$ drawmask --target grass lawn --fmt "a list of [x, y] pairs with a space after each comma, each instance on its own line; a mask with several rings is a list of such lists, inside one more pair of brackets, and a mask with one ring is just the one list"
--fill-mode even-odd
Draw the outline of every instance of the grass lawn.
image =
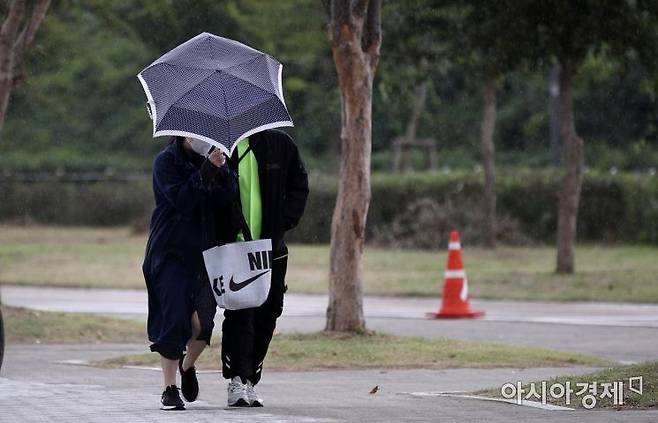
[[[533, 300], [578, 300], [658, 302], [658, 248], [647, 246], [604, 246], [582, 245], [576, 249], [577, 275], [554, 275], [555, 249], [547, 247], [501, 247], [493, 251], [465, 246], [463, 255], [472, 296], [478, 298]], [[101, 229], [91, 228], [35, 227], [0, 226], [0, 283], [42, 285], [119, 288], [144, 288], [141, 267], [146, 235], [133, 235], [128, 228]], [[373, 295], [436, 296], [441, 289], [447, 251], [418, 251], [365, 248], [365, 293]], [[327, 293], [328, 246], [292, 245], [287, 280], [292, 293]]]
[[115, 343], [134, 342], [145, 342], [145, 324], [136, 321], [97, 316], [89, 314], [73, 313], [45, 312], [2, 305], [2, 311], [7, 344], [32, 343], [92, 343], [111, 342]]
[[[590, 355], [537, 348], [519, 347], [487, 342], [470, 342], [446, 339], [428, 339], [416, 337], [403, 337], [371, 333], [359, 334], [316, 333], [276, 335], [270, 347], [267, 364], [270, 369], [299, 371], [325, 369], [382, 368], [443, 368], [466, 367], [512, 367], [517, 368], [547, 366], [592, 365], [606, 365], [606, 361]], [[34, 343], [147, 342], [144, 324], [135, 321], [76, 313], [42, 312], [13, 307], [3, 306], [2, 310], [4, 319], [8, 344]], [[124, 365], [158, 365], [160, 356], [151, 352], [106, 360], [95, 364], [104, 367], [114, 367]], [[198, 368], [215, 369], [219, 367], [219, 343], [216, 338], [214, 347], [202, 355]]]
[[[304, 371], [330, 369], [356, 369], [379, 368], [393, 369], [408, 368], [424, 368], [433, 369], [467, 367], [487, 368], [496, 367], [512, 367], [516, 368], [548, 366], [598, 365], [605, 363], [599, 358], [584, 354], [561, 352], [538, 348], [516, 347], [486, 342], [469, 342], [446, 339], [428, 339], [416, 337], [403, 337], [372, 333], [364, 334], [313, 333], [276, 335], [271, 344], [266, 363], [268, 369], [284, 371]], [[159, 359], [156, 354], [145, 353], [106, 360], [95, 364], [104, 367], [115, 367], [125, 365], [158, 365]], [[219, 347], [214, 347], [202, 355], [197, 365], [199, 369], [220, 369], [220, 354]]]
[[[575, 391], [571, 396], [570, 404], [566, 404], [565, 398], [556, 399], [547, 394], [547, 402], [552, 404], [577, 408], [584, 408], [582, 398], [591, 392], [584, 392], [579, 396], [575, 395], [587, 386], [591, 386], [595, 381], [597, 386], [597, 396], [594, 408], [612, 408], [617, 409], [650, 408], [658, 406], [658, 360], [631, 365], [610, 367], [590, 374], [578, 376], [562, 376], [547, 381], [546, 386], [550, 388], [552, 384], [560, 384], [565, 387], [568, 381]], [[623, 394], [624, 400], [622, 405], [613, 403], [614, 396], [605, 395], [602, 399], [603, 389], [601, 383], [623, 382], [624, 386]], [[642, 394], [630, 390], [629, 379], [638, 377], [642, 376]], [[497, 398], [501, 398], [500, 388], [478, 392], [477, 394]], [[536, 381], [535, 385], [537, 392], [541, 392], [541, 381]], [[640, 381], [634, 380], [633, 387], [637, 390]], [[526, 384], [523, 388], [527, 393], [530, 384]]]

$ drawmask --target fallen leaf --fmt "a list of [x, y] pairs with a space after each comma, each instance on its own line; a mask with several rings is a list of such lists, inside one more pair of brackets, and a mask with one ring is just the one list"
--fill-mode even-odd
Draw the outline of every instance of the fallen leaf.
[[377, 384], [376, 386], [372, 388], [372, 390], [368, 393], [372, 394], [376, 394], [378, 391], [379, 387]]

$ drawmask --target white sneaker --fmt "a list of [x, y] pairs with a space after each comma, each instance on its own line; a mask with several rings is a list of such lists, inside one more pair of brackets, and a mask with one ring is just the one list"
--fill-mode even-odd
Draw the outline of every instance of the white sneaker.
[[243, 383], [239, 377], [235, 377], [229, 382], [227, 390], [228, 406], [231, 407], [249, 407], [250, 405], [249, 399], [247, 395], [247, 386]]
[[263, 407], [263, 401], [259, 396], [255, 388], [251, 382], [252, 381], [247, 381], [246, 386], [246, 391], [249, 403], [251, 407]]

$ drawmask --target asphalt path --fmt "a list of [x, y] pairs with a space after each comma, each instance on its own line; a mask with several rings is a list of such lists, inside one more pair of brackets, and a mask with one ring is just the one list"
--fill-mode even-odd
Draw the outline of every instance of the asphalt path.
[[[507, 422], [512, 421], [573, 422], [658, 422], [658, 410], [611, 411], [605, 410], [555, 411], [455, 396], [485, 388], [498, 387], [507, 382], [546, 380], [561, 373], [581, 374], [593, 370], [588, 368], [397, 370], [326, 371], [318, 372], [266, 372], [259, 389], [266, 402], [264, 409], [235, 410], [226, 408], [226, 383], [217, 372], [200, 372], [201, 396], [184, 413], [158, 411], [161, 377], [159, 370], [146, 368], [102, 369], [88, 366], [89, 361], [148, 351], [145, 345], [125, 344], [75, 345], [8, 345], [0, 379], [0, 422], [68, 422], [76, 420], [87, 422], [167, 422], [171, 421], [330, 422]], [[364, 306], [368, 329], [402, 335], [496, 341], [516, 345], [526, 345], [590, 353], [621, 362], [634, 362], [658, 358], [658, 306], [634, 304], [474, 301], [473, 306], [487, 311], [484, 318], [475, 320], [434, 320], [426, 318], [426, 313], [438, 310], [439, 299], [365, 297]], [[145, 320], [146, 296], [145, 291], [49, 288], [4, 286], [0, 290], [4, 304], [54, 311], [86, 312], [132, 319]], [[285, 311], [277, 326], [278, 332], [306, 332], [322, 330], [325, 322], [326, 295], [286, 295]], [[375, 395], [369, 393], [374, 386], [380, 387]]]
[[[649, 304], [570, 302], [472, 301], [473, 308], [485, 310], [485, 317], [481, 319], [437, 320], [427, 319], [426, 313], [438, 310], [440, 299], [400, 297], [364, 297], [364, 311], [368, 328], [398, 335], [454, 338], [458, 339], [494, 341], [517, 345], [536, 346], [568, 351], [585, 352], [623, 363], [630, 363], [654, 359], [658, 359], [658, 305]], [[118, 290], [4, 286], [0, 290], [4, 304], [51, 311], [86, 312], [144, 320], [147, 310], [146, 292], [142, 290]], [[278, 330], [286, 332], [310, 332], [324, 329], [327, 300], [326, 295], [308, 295], [286, 294], [284, 313], [278, 323]], [[218, 324], [222, 316], [218, 312]]]

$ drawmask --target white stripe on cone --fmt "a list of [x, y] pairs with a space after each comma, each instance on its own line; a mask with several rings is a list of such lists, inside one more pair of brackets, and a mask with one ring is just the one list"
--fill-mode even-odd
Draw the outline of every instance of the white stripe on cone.
[[460, 293], [460, 297], [461, 301], [465, 302], [467, 300], [468, 296], [468, 285], [467, 280], [468, 279], [464, 278], [461, 292]]
[[466, 277], [465, 271], [463, 270], [446, 270], [443, 276], [447, 279], [462, 279]]
[[456, 241], [458, 242], [449, 242], [449, 247], [448, 245], [449, 250], [460, 250], [461, 248], [460, 242]]

